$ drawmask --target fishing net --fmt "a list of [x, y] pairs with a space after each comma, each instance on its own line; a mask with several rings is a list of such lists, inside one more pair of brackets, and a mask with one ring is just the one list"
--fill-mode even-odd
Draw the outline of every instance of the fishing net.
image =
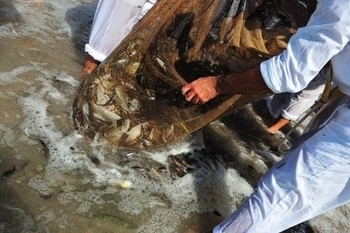
[[230, 72], [241, 72], [282, 51], [290, 37], [297, 28], [304, 25], [315, 8], [316, 0], [255, 1], [243, 0], [190, 0], [159, 0], [123, 41], [93, 73], [83, 82], [74, 105], [74, 119], [77, 129], [90, 138], [105, 140], [112, 146], [144, 149], [157, 147], [174, 142], [195, 131], [226, 113], [239, 108], [249, 102], [262, 98], [258, 95], [222, 95], [203, 105], [195, 105], [185, 101], [180, 91], [181, 86], [201, 76], [218, 75]]

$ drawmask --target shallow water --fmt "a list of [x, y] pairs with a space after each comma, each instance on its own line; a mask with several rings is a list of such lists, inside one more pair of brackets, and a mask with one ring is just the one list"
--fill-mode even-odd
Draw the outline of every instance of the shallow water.
[[[259, 177], [270, 166], [281, 158], [282, 153], [278, 151], [279, 141], [287, 131], [272, 137], [262, 136], [263, 129], [269, 121], [263, 101], [245, 106], [242, 110], [213, 123], [204, 130], [194, 134], [175, 145], [153, 151], [140, 151], [118, 148], [109, 148], [103, 144], [85, 139], [75, 131], [72, 119], [72, 105], [81, 81], [81, 70], [84, 57], [83, 47], [87, 39], [97, 1], [79, 0], [39, 0], [35, 1], [17, 0], [0, 0], [0, 7], [0, 72], [0, 104], [2, 112], [0, 116], [0, 170], [2, 177], [0, 188], [0, 232], [157, 232], [208, 232], [226, 216], [236, 209], [251, 192]], [[348, 205], [313, 219], [308, 223], [319, 232], [347, 232], [350, 228], [346, 217], [349, 213]], [[170, 155], [183, 156], [194, 161], [191, 168], [179, 177], [170, 172], [169, 159]], [[281, 145], [285, 148], [301, 133], [304, 123]], [[302, 226], [293, 232], [306, 232]]]

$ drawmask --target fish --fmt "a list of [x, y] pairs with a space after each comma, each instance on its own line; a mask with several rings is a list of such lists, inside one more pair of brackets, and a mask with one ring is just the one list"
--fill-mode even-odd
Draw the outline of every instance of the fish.
[[299, 27], [305, 26], [316, 7], [317, 0], [283, 0], [279, 1], [263, 0], [254, 1], [246, 0], [219, 1], [209, 0], [204, 2], [200, 0], [158, 0], [154, 6], [138, 23], [126, 37], [97, 69], [86, 78], [78, 91], [76, 99], [73, 104], [73, 116], [76, 129], [88, 138], [100, 138], [112, 146], [137, 149], [147, 149], [165, 146], [178, 141], [231, 111], [235, 111], [248, 103], [262, 99], [265, 95], [221, 95], [203, 105], [196, 105], [186, 102], [179, 91], [182, 85], [204, 76], [225, 74], [229, 72], [242, 72], [281, 52], [285, 49], [289, 39]]
[[18, 166], [13, 166], [12, 169], [8, 170], [3, 173], [2, 178], [3, 180], [7, 179], [7, 178], [15, 173], [19, 168]]

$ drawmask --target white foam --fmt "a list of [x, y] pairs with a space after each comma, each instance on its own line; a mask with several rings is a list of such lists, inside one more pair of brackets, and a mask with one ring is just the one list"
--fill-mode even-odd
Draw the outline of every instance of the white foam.
[[41, 195], [46, 196], [50, 196], [52, 194], [53, 190], [54, 189], [50, 188], [49, 184], [42, 180], [42, 177], [39, 175], [37, 175], [30, 179], [28, 183], [28, 186], [31, 187], [39, 192]]
[[50, 223], [50, 222], [55, 220], [56, 216], [54, 212], [55, 211], [49, 210], [47, 210], [40, 214], [35, 217], [35, 220], [40, 222], [41, 224], [45, 224]]
[[[71, 147], [77, 148], [77, 144], [81, 136], [74, 133], [63, 136], [61, 132], [57, 131], [54, 125], [53, 116], [47, 115], [48, 102], [43, 99], [54, 99], [65, 104], [66, 98], [60, 98], [57, 90], [46, 83], [39, 91], [32, 88], [29, 96], [19, 99], [27, 118], [23, 126], [29, 135], [39, 135], [44, 138], [50, 152], [50, 157], [46, 169], [46, 175], [51, 179], [59, 179], [64, 171], [71, 171], [78, 168], [90, 171], [94, 175], [83, 177], [83, 183], [90, 183], [97, 187], [104, 185], [119, 185], [124, 181], [130, 182], [132, 189], [118, 191], [121, 200], [116, 204], [120, 211], [134, 215], [138, 215], [151, 210], [158, 213], [151, 216], [150, 220], [144, 223], [138, 230], [146, 229], [159, 230], [164, 223], [170, 219], [179, 220], [185, 215], [195, 211], [200, 212], [209, 211], [217, 207], [223, 214], [228, 214], [237, 203], [237, 195], [239, 201], [251, 192], [251, 188], [235, 171], [219, 168], [217, 173], [203, 169], [186, 175], [180, 179], [173, 180], [167, 177], [158, 183], [147, 179], [141, 179], [131, 173], [127, 175], [122, 175], [123, 168], [108, 160], [103, 156], [104, 150], [98, 142], [91, 142], [92, 149], [91, 154], [101, 162], [98, 166], [92, 163], [84, 151], [70, 151]], [[105, 202], [102, 197], [104, 192], [90, 189], [83, 192], [78, 192], [74, 189], [64, 189], [64, 192], [59, 194], [57, 198], [61, 204], [68, 204], [74, 201], [80, 203], [76, 211], [77, 213], [89, 212], [92, 205], [104, 205]], [[154, 160], [166, 165], [167, 156], [172, 154], [191, 153], [195, 150], [203, 148], [202, 135], [198, 134], [187, 140], [180, 142], [168, 149], [151, 151], [146, 153]], [[33, 182], [29, 185], [42, 193], [47, 193], [41, 182]], [[172, 223], [167, 223], [169, 229], [175, 229], [177, 224], [173, 221]], [[227, 191], [232, 188], [236, 190], [232, 193]], [[162, 198], [151, 194], [158, 193]], [[221, 203], [226, 203], [225, 207], [221, 207]], [[162, 212], [162, 218], [156, 215]], [[118, 188], [111, 191], [116, 193]]]
[[168, 155], [173, 155], [191, 153], [196, 150], [199, 150], [205, 147], [203, 141], [203, 136], [200, 130], [183, 139], [170, 145], [163, 148], [161, 148], [144, 152], [146, 153], [154, 160], [160, 163], [165, 164], [166, 164], [166, 160]]
[[[216, 210], [223, 216], [230, 214], [253, 190], [250, 184], [233, 169], [227, 169], [219, 165], [216, 171], [204, 168], [195, 170], [181, 178], [172, 179], [169, 175], [164, 175], [163, 179], [154, 180], [139, 175], [133, 170], [118, 165], [118, 158], [124, 156], [125, 151], [117, 149], [111, 151], [106, 149], [104, 145], [96, 141], [89, 142], [87, 148], [83, 146], [84, 138], [72, 129], [73, 122], [71, 117], [73, 100], [80, 84], [77, 77], [71, 75], [68, 69], [79, 70], [82, 62], [76, 62], [79, 58], [72, 54], [73, 48], [70, 39], [77, 43], [74, 33], [78, 33], [80, 41], [86, 38], [97, 0], [90, 1], [72, 0], [45, 0], [42, 5], [33, 5], [26, 1], [14, 0], [16, 9], [22, 16], [24, 22], [0, 25], [0, 38], [11, 44], [20, 41], [23, 47], [13, 56], [11, 50], [6, 50], [2, 56], [14, 57], [25, 64], [14, 64], [15, 68], [2, 67], [6, 72], [0, 73], [0, 99], [18, 108], [15, 115], [7, 111], [3, 114], [6, 119], [16, 118], [16, 129], [9, 123], [1, 122], [0, 126], [1, 138], [0, 145], [18, 150], [20, 146], [41, 149], [39, 139], [48, 148], [47, 159], [44, 164], [35, 166], [38, 176], [28, 172], [29, 180], [18, 178], [18, 185], [26, 185], [42, 196], [52, 197], [46, 202], [39, 202], [47, 208], [29, 207], [33, 209], [30, 215], [20, 208], [4, 206], [14, 213], [21, 223], [18, 232], [48, 231], [48, 229], [64, 229], [78, 223], [72, 222], [71, 214], [78, 220], [78, 214], [93, 217], [91, 213], [93, 208], [102, 209], [110, 205], [117, 209], [119, 215], [127, 214], [137, 217], [142, 214], [148, 217], [141, 218], [136, 232], [175, 232], [184, 218], [194, 212], [199, 213]], [[202, 134], [198, 133], [187, 139], [165, 148], [141, 153], [157, 162], [167, 166], [167, 156], [171, 155], [192, 153], [203, 148]], [[257, 160], [256, 169], [262, 172], [266, 168], [262, 159], [248, 151], [244, 142], [237, 141], [235, 150], [240, 152], [242, 160]], [[348, 222], [346, 216], [335, 212], [325, 216], [330, 221], [313, 220], [327, 232], [334, 231], [333, 223], [337, 221]], [[15, 159], [32, 161], [40, 153], [27, 155], [24, 153], [15, 155]], [[263, 156], [277, 159], [266, 150], [260, 151]], [[100, 163], [95, 164], [89, 158], [96, 157]], [[0, 230], [7, 227], [5, 223], [0, 223]], [[27, 37], [29, 44], [22, 43]], [[1, 165], [8, 161], [0, 160]], [[36, 53], [38, 57], [29, 57]], [[139, 153], [132, 150], [128, 153]], [[62, 126], [56, 122], [64, 122]], [[79, 65], [78, 69], [73, 65]], [[114, 156], [115, 160], [109, 159]], [[122, 188], [123, 184], [128, 187]], [[65, 126], [65, 130], [60, 130]]]
[[79, 206], [76, 211], [78, 213], [85, 213], [89, 212], [91, 207], [92, 207], [93, 204], [92, 203], [87, 201], [83, 201]]
[[[59, 74], [45, 71], [35, 78], [34, 82], [43, 84], [39, 88], [33, 85], [27, 89], [27, 95], [19, 98], [19, 103], [25, 115], [25, 120], [20, 127], [30, 136], [39, 136], [45, 143], [49, 151], [49, 156], [45, 170], [45, 178], [36, 176], [29, 180], [28, 185], [43, 195], [50, 195], [53, 191], [50, 185], [57, 185], [57, 180], [63, 179], [63, 173], [67, 172], [74, 175], [77, 169], [82, 176], [81, 184], [91, 184], [95, 187], [109, 186], [105, 189], [90, 189], [78, 191], [75, 186], [62, 186], [62, 192], [58, 194], [57, 199], [63, 206], [72, 203], [78, 203], [75, 213], [89, 213], [95, 205], [102, 206], [107, 203], [102, 196], [110, 194], [118, 194], [120, 200], [115, 204], [121, 213], [127, 213], [135, 216], [146, 213], [150, 215], [149, 219], [142, 223], [137, 232], [160, 232], [166, 224], [168, 232], [173, 232], [183, 217], [193, 212], [203, 212], [217, 210], [224, 216], [230, 214], [252, 191], [252, 187], [233, 169], [225, 169], [219, 166], [216, 172], [206, 169], [196, 170], [179, 179], [172, 180], [169, 176], [157, 182], [147, 179], [142, 179], [131, 172], [127, 175], [123, 174], [124, 168], [105, 158], [105, 148], [97, 141], [91, 141], [91, 151], [87, 152], [78, 148], [82, 136], [75, 132], [64, 135], [55, 126], [55, 116], [49, 114], [48, 109], [51, 102], [62, 106], [69, 105], [69, 95], [54, 87], [53, 82], [48, 81], [50, 77], [54, 75], [73, 89], [78, 85], [64, 74]], [[203, 148], [202, 135], [198, 134], [196, 136], [173, 145], [169, 148], [145, 152], [152, 159], [167, 166], [167, 156], [172, 154], [191, 153], [195, 150]], [[244, 157], [251, 158], [242, 145], [238, 145]], [[123, 182], [130, 182], [129, 190], [119, 188]], [[99, 162], [98, 166], [91, 162], [88, 156], [95, 156]], [[62, 218], [62, 228], [66, 226], [67, 218]], [[118, 149], [114, 152], [118, 155]]]
[[15, 138], [15, 134], [12, 129], [11, 129], [7, 127], [2, 124], [0, 124], [0, 131], [2, 136], [0, 140], [0, 141], [2, 144], [13, 145], [13, 142]]

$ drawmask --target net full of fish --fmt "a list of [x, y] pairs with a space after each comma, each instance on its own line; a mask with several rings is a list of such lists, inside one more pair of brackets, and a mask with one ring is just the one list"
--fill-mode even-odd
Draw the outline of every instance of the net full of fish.
[[262, 1], [234, 0], [210, 1], [193, 0], [189, 1], [179, 0], [159, 0], [123, 41], [108, 57], [83, 83], [74, 104], [74, 121], [77, 129], [89, 138], [98, 138], [113, 146], [144, 149], [159, 147], [176, 141], [195, 131], [228, 112], [237, 109], [247, 103], [262, 98], [258, 95], [222, 95], [203, 105], [194, 105], [185, 101], [180, 92], [181, 86], [201, 76], [224, 74], [230, 72], [241, 72], [282, 51], [297, 28], [305, 25], [316, 6], [316, 0], [301, 0]]

